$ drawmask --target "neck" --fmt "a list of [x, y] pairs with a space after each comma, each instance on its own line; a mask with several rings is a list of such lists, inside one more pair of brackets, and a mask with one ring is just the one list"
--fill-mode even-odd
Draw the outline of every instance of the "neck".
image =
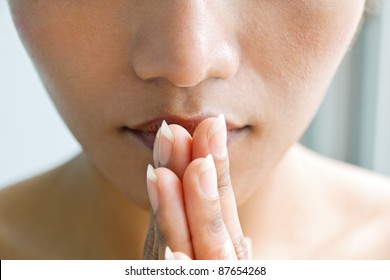
[[80, 226], [79, 230], [84, 231], [90, 231], [85, 233], [95, 239], [94, 246], [98, 243], [101, 248], [95, 248], [96, 251], [101, 251], [102, 258], [129, 259], [138, 259], [142, 257], [144, 243], [149, 221], [149, 213], [138, 207], [127, 198], [100, 173], [89, 160], [85, 154], [82, 153], [68, 163], [67, 176], [64, 176], [73, 182], [67, 182], [69, 196], [70, 194], [76, 203], [79, 201], [79, 205], [75, 204], [75, 206], [80, 208], [78, 219], [84, 220], [88, 223], [88, 227], [84, 224]]
[[[284, 239], [289, 230], [295, 227], [292, 223], [296, 221], [295, 216], [302, 210], [305, 194], [304, 186], [306, 178], [305, 171], [301, 162], [301, 147], [297, 146], [293, 146], [279, 162], [267, 178], [259, 186], [255, 192], [239, 209], [239, 213], [241, 224], [244, 234], [252, 239], [254, 253], [253, 258], [271, 257], [267, 251], [273, 242], [277, 242]], [[269, 251], [278, 251], [273, 248]]]

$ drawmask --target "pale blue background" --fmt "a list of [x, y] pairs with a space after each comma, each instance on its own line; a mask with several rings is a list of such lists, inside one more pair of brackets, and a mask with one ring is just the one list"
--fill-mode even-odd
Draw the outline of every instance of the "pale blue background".
[[75, 140], [63, 123], [47, 95], [30, 61], [17, 36], [10, 18], [6, 1], [0, 0], [0, 187], [17, 181], [43, 171], [68, 159], [80, 150], [79, 144]]

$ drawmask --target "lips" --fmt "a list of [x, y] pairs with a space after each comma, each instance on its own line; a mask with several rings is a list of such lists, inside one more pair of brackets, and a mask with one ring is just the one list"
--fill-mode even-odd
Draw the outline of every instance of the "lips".
[[[176, 124], [181, 126], [185, 128], [192, 136], [199, 123], [208, 117], [194, 118], [185, 119], [173, 116], [166, 116], [162, 117], [158, 117], [140, 124], [134, 125], [130, 127], [124, 125], [120, 130], [127, 135], [134, 136], [151, 150], [153, 150], [154, 140], [155, 142], [156, 135], [161, 125], [164, 120], [169, 124]], [[227, 121], [227, 140], [228, 144], [234, 140], [240, 132], [250, 127], [246, 126], [240, 126], [228, 120]]]
[[129, 132], [132, 136], [133, 135], [149, 148], [151, 150], [153, 150], [153, 147], [156, 136], [156, 133], [146, 132], [139, 130], [135, 130], [125, 127], [124, 126], [123, 131], [128, 134]]

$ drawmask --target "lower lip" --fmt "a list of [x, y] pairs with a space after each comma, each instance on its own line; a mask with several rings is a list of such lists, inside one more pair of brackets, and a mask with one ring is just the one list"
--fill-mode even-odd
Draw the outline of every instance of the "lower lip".
[[[142, 143], [148, 148], [153, 151], [154, 142], [156, 137], [156, 133], [147, 133], [143, 131], [139, 130], [135, 130], [125, 127], [122, 130], [125, 135], [129, 136], [134, 137], [140, 141]], [[251, 128], [247, 127], [242, 127], [244, 128], [229, 130], [227, 132], [227, 144], [228, 146], [236, 140], [248, 130]]]

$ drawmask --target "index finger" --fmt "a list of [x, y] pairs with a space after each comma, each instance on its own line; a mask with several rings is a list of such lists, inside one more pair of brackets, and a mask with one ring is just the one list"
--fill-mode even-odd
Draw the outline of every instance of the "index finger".
[[173, 124], [169, 125], [164, 121], [158, 131], [154, 145], [153, 154], [154, 163], [155, 167], [164, 167], [168, 168], [174, 172], [181, 180], [185, 170], [191, 160], [192, 148], [192, 138], [189, 132], [182, 127], [178, 125]]
[[221, 206], [222, 217], [228, 231], [231, 239], [235, 248], [238, 259], [248, 259], [248, 251], [241, 227], [238, 215], [236, 202], [230, 176], [229, 163], [229, 158], [227, 148], [227, 130], [224, 116], [222, 114], [216, 118], [209, 118], [200, 123], [196, 129], [193, 136], [193, 146], [192, 155], [193, 159], [207, 156], [207, 155], [212, 153], [217, 173], [218, 189]]

